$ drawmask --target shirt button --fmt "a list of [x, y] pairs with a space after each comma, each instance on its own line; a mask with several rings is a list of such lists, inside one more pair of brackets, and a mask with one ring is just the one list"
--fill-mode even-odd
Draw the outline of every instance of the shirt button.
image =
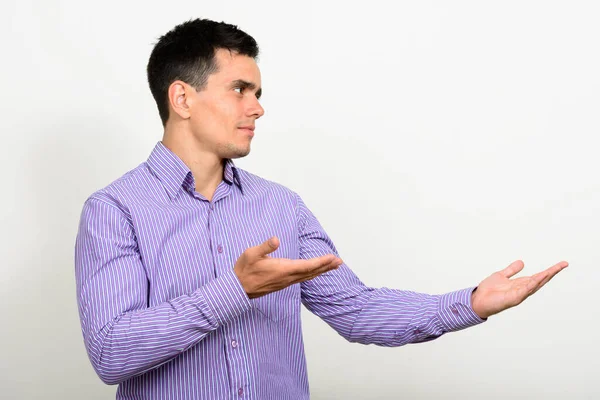
[[236, 340], [232, 340], [231, 343], [231, 344], [233, 348], [237, 348], [238, 346], [238, 342]]
[[223, 251], [223, 247], [222, 245], [218, 245], [217, 249], [218, 253], [222, 253]]
[[209, 206], [210, 210], [214, 210], [214, 204], [213, 203], [209, 203]]
[[238, 390], [238, 394], [240, 397], [243, 396], [244, 391], [243, 388], [239, 388]]
[[421, 330], [419, 328], [415, 328], [413, 332], [415, 333], [413, 334], [417, 334], [416, 335], [421, 333]]
[[456, 307], [455, 306], [451, 306], [450, 309], [453, 312], [451, 313], [458, 314], [458, 311]]

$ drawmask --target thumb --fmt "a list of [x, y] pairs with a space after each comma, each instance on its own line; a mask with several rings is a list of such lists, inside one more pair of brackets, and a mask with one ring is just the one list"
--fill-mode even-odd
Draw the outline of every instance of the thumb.
[[509, 278], [513, 276], [519, 272], [524, 268], [524, 264], [522, 260], [517, 260], [501, 271], [502, 275], [503, 275], [507, 278]]
[[277, 237], [273, 236], [266, 241], [259, 245], [255, 247], [255, 252], [251, 254], [257, 258], [263, 257], [275, 251], [279, 246], [279, 241]]

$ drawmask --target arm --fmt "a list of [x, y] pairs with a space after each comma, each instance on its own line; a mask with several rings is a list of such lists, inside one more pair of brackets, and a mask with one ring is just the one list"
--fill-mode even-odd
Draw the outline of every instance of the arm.
[[[385, 288], [376, 289], [365, 286], [346, 265], [342, 264], [339, 268], [302, 283], [302, 301], [307, 308], [326, 322], [348, 341], [368, 344], [372, 343], [383, 346], [395, 346], [432, 340], [448, 332], [460, 330], [484, 322], [473, 310], [471, 303], [471, 297], [474, 287], [441, 295], [431, 295]], [[297, 214], [299, 229], [300, 258], [308, 258], [331, 253], [338, 255], [336, 248], [317, 220], [298, 196]]]
[[84, 342], [94, 369], [106, 384], [116, 384], [161, 365], [202, 340], [206, 335], [251, 309], [250, 301], [232, 270], [201, 287], [191, 294], [179, 297], [154, 307], [148, 307], [148, 280], [141, 260], [133, 228], [125, 212], [109, 199], [90, 198], [84, 205], [75, 248], [75, 267], [78, 303]]

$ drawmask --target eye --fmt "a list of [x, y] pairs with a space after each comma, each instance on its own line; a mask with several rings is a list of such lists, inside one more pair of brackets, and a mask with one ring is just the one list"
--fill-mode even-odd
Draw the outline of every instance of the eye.
[[240, 94], [243, 94], [244, 88], [240, 87], [235, 87], [234, 90], [235, 91]]

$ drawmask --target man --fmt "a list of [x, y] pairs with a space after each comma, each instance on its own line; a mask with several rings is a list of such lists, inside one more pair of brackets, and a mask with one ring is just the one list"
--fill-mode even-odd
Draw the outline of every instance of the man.
[[237, 398], [266, 399], [306, 399], [309, 393], [300, 322], [300, 302], [349, 341], [391, 346], [422, 342], [481, 323], [490, 316], [522, 302], [568, 265], [564, 261], [531, 277], [509, 279], [523, 268], [521, 260], [490, 276], [475, 287], [437, 296], [383, 288], [366, 287], [338, 257], [337, 250], [317, 220], [295, 192], [236, 167], [232, 160], [249, 154], [256, 121], [265, 113], [260, 104], [261, 76], [255, 60], [259, 52], [255, 40], [234, 26], [207, 20], [194, 20], [181, 24], [159, 39], [148, 62], [148, 80], [164, 126], [164, 135], [146, 162], [88, 198], [83, 208], [75, 252], [78, 303], [85, 344], [94, 369], [106, 384], [119, 384], [118, 399], [214, 399]]

